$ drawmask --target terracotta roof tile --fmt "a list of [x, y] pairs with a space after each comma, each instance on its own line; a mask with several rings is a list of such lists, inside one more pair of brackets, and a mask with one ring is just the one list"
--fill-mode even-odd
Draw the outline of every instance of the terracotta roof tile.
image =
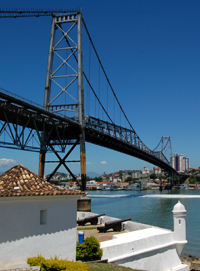
[[37, 196], [60, 195], [85, 195], [86, 193], [79, 190], [60, 188], [59, 188], [54, 185], [49, 183], [45, 180], [41, 178], [39, 178], [36, 174], [29, 170], [25, 167], [23, 165], [19, 164], [10, 169], [1, 175], [0, 176], [0, 197], [4, 197], [33, 196]]

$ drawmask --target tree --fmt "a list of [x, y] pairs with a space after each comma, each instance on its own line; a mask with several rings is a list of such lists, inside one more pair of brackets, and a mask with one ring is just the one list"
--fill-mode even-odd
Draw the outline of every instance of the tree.
[[96, 177], [93, 179], [97, 182], [101, 182], [102, 181], [102, 177], [100, 176], [101, 177]]
[[125, 181], [126, 182], [130, 182], [128, 183], [132, 182], [132, 178], [131, 177], [127, 177]]
[[150, 176], [150, 179], [154, 179], [154, 181], [157, 177], [158, 176], [154, 173], [153, 172]]
[[87, 182], [90, 181], [90, 177], [88, 176], [86, 176], [86, 180]]
[[138, 178], [134, 178], [132, 179], [133, 183], [134, 183], [138, 182], [136, 181], [140, 179]]

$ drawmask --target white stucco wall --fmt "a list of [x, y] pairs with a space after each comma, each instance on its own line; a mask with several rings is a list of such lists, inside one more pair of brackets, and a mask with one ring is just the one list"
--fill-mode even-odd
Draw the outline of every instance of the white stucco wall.
[[[185, 232], [185, 219], [183, 216], [180, 224], [180, 217], [178, 217], [178, 222], [175, 220], [175, 227], [174, 231], [140, 223], [129, 221], [122, 223], [122, 228], [128, 232], [114, 235], [112, 240], [105, 241], [100, 243], [103, 253], [102, 260], [106, 259], [110, 262], [118, 265], [122, 265], [134, 269], [138, 269], [152, 271], [189, 271], [189, 266], [181, 263], [180, 257], [180, 253], [182, 249], [187, 242], [185, 238], [185, 233], [180, 236], [180, 232]], [[77, 219], [82, 219], [89, 216], [96, 215], [95, 213], [89, 212], [77, 212]], [[102, 224], [109, 221], [117, 220], [118, 218], [103, 216], [97, 221]], [[178, 224], [176, 228], [176, 223]]]
[[147, 252], [143, 254], [133, 257], [126, 258], [118, 261], [113, 261], [114, 264], [120, 265], [134, 269], [153, 271], [189, 271], [189, 266], [181, 263], [175, 247], [171, 246], [172, 247], [161, 248], [157, 250]]
[[[57, 256], [64, 259], [75, 260], [76, 254], [76, 222], [77, 202], [78, 196], [66, 196], [46, 196], [22, 197], [0, 198], [0, 252], [0, 270], [15, 267], [25, 267], [26, 263], [27, 257], [32, 257], [40, 254], [46, 258]], [[40, 210], [46, 210], [47, 216], [46, 224], [40, 224]]]
[[176, 248], [176, 242], [173, 237], [174, 237], [173, 232], [159, 228], [153, 227], [121, 234], [115, 235], [112, 240], [101, 242], [101, 247], [103, 250], [103, 254], [102, 259], [108, 259], [108, 262], [114, 263], [118, 265], [122, 265], [134, 269], [138, 269], [152, 271], [158, 271], [177, 270], [188, 271], [189, 269], [187, 265], [182, 265], [179, 254]]

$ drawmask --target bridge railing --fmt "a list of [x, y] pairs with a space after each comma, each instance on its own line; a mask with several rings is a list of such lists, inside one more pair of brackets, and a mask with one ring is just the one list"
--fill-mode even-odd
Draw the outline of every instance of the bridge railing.
[[43, 109], [43, 106], [32, 101], [22, 97], [19, 95], [13, 93], [1, 88], [0, 86], [0, 92], [6, 94], [6, 95], [14, 98], [18, 100], [24, 101], [24, 102], [39, 108]]
[[[19, 106], [20, 101], [32, 106], [40, 109], [44, 112], [46, 111], [48, 113], [52, 113], [56, 116], [62, 117], [62, 118], [73, 121], [73, 123], [75, 123], [79, 124], [79, 122], [78, 118], [65, 116], [64, 112], [63, 110], [62, 113], [58, 113], [62, 111], [60, 111], [59, 108], [62, 106], [56, 106], [59, 107], [58, 110], [55, 112], [51, 110], [45, 110], [43, 106], [25, 98], [4, 89], [3, 90], [0, 86], [0, 93], [6, 94], [5, 95], [9, 98], [7, 99], [11, 99], [9, 97], [13, 98], [12, 103], [15, 103], [15, 100]], [[70, 107], [73, 107], [73, 105], [68, 105], [68, 109]]]

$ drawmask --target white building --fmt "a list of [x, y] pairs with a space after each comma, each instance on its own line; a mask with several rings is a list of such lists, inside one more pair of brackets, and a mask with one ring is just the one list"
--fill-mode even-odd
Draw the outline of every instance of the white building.
[[149, 175], [150, 173], [149, 169], [147, 167], [143, 167], [145, 168], [141, 169], [141, 173], [144, 175]]
[[131, 173], [131, 177], [134, 178], [140, 178], [141, 176], [141, 174], [139, 170], [137, 171], [135, 171]]
[[183, 160], [184, 156], [182, 153], [179, 157], [179, 171], [182, 172], [183, 172]]
[[86, 184], [86, 188], [89, 189], [100, 187], [99, 186], [98, 182], [94, 181], [96, 180], [89, 180], [91, 181], [87, 181]]
[[46, 258], [53, 257], [56, 255], [69, 260], [75, 260], [76, 256], [76, 240], [77, 230], [76, 226], [77, 200], [85, 193], [75, 190], [60, 189], [40, 178], [38, 176], [21, 165], [17, 165], [0, 176], [0, 215], [1, 219], [0, 228], [0, 270], [23, 267], [29, 267], [26, 263], [27, 257], [33, 257], [40, 254]]
[[189, 158], [188, 157], [184, 157], [183, 159], [183, 163], [184, 167], [183, 165], [184, 169], [183, 171], [186, 171], [184, 170], [189, 171]]
[[162, 171], [160, 167], [155, 168], [154, 166], [153, 171], [153, 173], [157, 175], [161, 175]]
[[[122, 229], [128, 232], [114, 235], [112, 240], [105, 241], [100, 243], [103, 253], [102, 259], [108, 259], [108, 262], [134, 269], [138, 269], [152, 271], [189, 271], [189, 266], [182, 263], [180, 257], [183, 248], [186, 243], [186, 228], [185, 221], [186, 211], [184, 206], [179, 201], [174, 207], [173, 211], [174, 223], [174, 231], [169, 230], [157, 227], [129, 221], [122, 223]], [[99, 220], [102, 224], [113, 220], [117, 220], [117, 218], [102, 216]], [[78, 212], [77, 216], [80, 220], [84, 213]], [[92, 213], [84, 214], [85, 215], [90, 216]]]

